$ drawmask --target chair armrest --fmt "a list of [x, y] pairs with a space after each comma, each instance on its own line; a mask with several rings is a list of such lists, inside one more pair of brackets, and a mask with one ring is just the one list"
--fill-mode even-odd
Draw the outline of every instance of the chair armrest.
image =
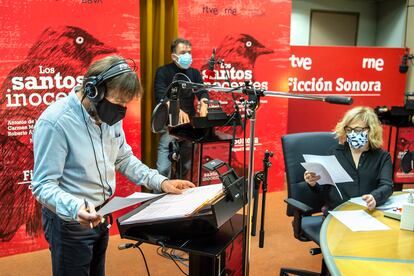
[[311, 215], [313, 210], [311, 207], [299, 201], [292, 198], [288, 198], [284, 200], [288, 205], [293, 207], [293, 216], [294, 218], [292, 222], [292, 225], [295, 238], [301, 241], [309, 241], [309, 239], [305, 236], [301, 227], [302, 217], [307, 215]]
[[293, 207], [293, 208], [301, 213], [306, 214], [310, 214], [313, 210], [314, 209], [304, 203], [299, 201], [292, 198], [288, 198], [284, 200], [287, 204]]

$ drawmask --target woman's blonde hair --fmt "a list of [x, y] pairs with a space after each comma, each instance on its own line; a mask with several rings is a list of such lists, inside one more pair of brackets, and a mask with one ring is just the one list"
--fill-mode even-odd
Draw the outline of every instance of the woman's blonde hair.
[[334, 130], [335, 133], [341, 144], [346, 141], [346, 136], [345, 127], [346, 127], [356, 120], [360, 120], [366, 123], [367, 127], [369, 127], [368, 138], [370, 148], [375, 149], [381, 148], [383, 143], [382, 128], [380, 121], [375, 113], [372, 108], [363, 106], [359, 106], [351, 109], [347, 111], [341, 121], [338, 122]]

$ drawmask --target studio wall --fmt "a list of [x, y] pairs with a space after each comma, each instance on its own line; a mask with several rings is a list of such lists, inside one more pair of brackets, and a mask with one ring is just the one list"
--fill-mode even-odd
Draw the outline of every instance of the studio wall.
[[[139, 73], [140, 46], [139, 27], [139, 1], [132, 0], [118, 1], [87, 0], [73, 1], [32, 0], [28, 1], [3, 1], [0, 10], [0, 59], [2, 64], [0, 71], [1, 96], [0, 101], [1, 124], [0, 135], [0, 257], [47, 247], [41, 228], [40, 205], [34, 200], [30, 188], [33, 164], [32, 131], [38, 117], [46, 107], [55, 101], [66, 96], [73, 88], [81, 83], [86, 69], [93, 61], [106, 55], [117, 54], [134, 60]], [[137, 100], [128, 106], [127, 118], [124, 122], [127, 137], [135, 153], [139, 155], [141, 130], [140, 125], [140, 106]], [[123, 178], [118, 178], [117, 194], [124, 194], [136, 189]]]
[[[251, 81], [256, 89], [279, 91], [287, 91], [286, 76], [288, 67], [291, 6], [291, 0], [271, 1], [267, 0], [255, 1], [201, 1], [193, 0], [187, 1], [181, 0], [179, 4], [179, 35], [192, 41], [193, 66], [201, 71], [204, 81], [208, 84], [214, 84], [224, 87], [230, 87], [234, 88], [244, 84], [244, 81]], [[284, 172], [281, 148], [281, 134], [286, 133], [287, 121], [287, 99], [266, 96], [260, 99], [260, 106], [257, 111], [256, 125], [254, 139], [255, 171], [263, 169], [263, 159], [265, 150], [273, 151], [275, 157], [271, 160], [273, 164], [269, 172], [269, 191], [282, 190], [284, 181]], [[236, 138], [233, 150], [232, 166], [242, 175], [244, 162], [243, 149], [243, 127], [236, 127]], [[235, 111], [232, 97], [229, 93], [219, 92], [213, 89], [210, 93], [210, 99], [220, 100], [222, 108], [230, 115]], [[220, 64], [214, 66], [215, 76], [210, 78], [206, 72], [208, 68], [207, 63], [212, 54], [212, 48], [216, 49], [216, 60], [224, 61]], [[220, 137], [231, 138], [233, 129], [229, 126], [215, 131]], [[250, 121], [247, 119], [246, 132], [247, 160], [248, 160], [250, 140]], [[203, 162], [223, 152], [223, 148], [217, 147], [212, 150], [212, 154], [204, 156]], [[238, 100], [244, 95], [235, 93], [234, 96], [238, 103], [243, 118], [245, 110]], [[211, 175], [207, 174], [205, 178], [211, 179]]]

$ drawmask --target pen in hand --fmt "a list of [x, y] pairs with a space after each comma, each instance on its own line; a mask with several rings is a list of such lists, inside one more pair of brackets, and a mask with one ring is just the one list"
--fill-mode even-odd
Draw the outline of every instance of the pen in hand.
[[[90, 212], [89, 205], [87, 200], [86, 199], [85, 197], [84, 200], [85, 209], [89, 214]], [[92, 220], [91, 222], [90, 220], [89, 225], [91, 229], [94, 228], [93, 225]]]

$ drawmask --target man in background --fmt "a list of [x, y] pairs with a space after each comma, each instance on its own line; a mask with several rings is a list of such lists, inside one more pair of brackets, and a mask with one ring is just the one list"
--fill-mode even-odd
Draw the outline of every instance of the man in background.
[[[182, 38], [176, 38], [171, 45], [171, 56], [172, 62], [157, 69], [154, 84], [154, 89], [155, 99], [157, 104], [169, 97], [169, 88], [171, 83], [175, 80], [189, 81], [202, 84], [203, 82], [200, 72], [196, 69], [191, 67], [192, 61], [192, 57], [191, 53], [192, 47], [190, 41]], [[163, 131], [160, 137], [160, 141], [158, 146], [157, 169], [162, 175], [170, 177], [171, 171], [171, 164], [172, 150], [178, 150], [180, 154], [180, 162], [183, 170], [182, 176], [184, 177], [191, 167], [192, 142], [188, 140], [179, 141], [175, 138], [169, 135], [168, 131]], [[192, 117], [196, 115], [196, 111], [194, 107], [195, 94], [192, 89], [179, 89], [179, 106], [178, 123], [181, 124], [189, 123]], [[202, 90], [201, 92], [196, 94], [200, 104], [199, 116], [203, 117], [207, 115], [207, 106], [208, 94], [206, 90]]]

